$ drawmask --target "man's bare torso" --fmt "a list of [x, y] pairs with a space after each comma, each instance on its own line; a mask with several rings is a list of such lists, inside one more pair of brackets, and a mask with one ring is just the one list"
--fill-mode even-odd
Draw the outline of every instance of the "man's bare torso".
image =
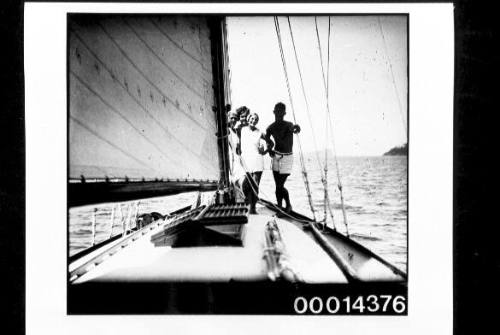
[[283, 153], [291, 153], [293, 149], [293, 124], [290, 122], [282, 120], [278, 120], [269, 125], [266, 131], [266, 138], [269, 139], [272, 135], [274, 142], [274, 146], [273, 150]]

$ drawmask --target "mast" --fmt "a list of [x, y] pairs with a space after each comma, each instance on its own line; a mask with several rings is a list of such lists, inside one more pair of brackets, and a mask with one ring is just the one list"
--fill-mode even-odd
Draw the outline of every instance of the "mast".
[[216, 114], [217, 126], [217, 139], [220, 173], [219, 186], [225, 188], [229, 187], [229, 171], [230, 167], [228, 138], [227, 113], [230, 109], [229, 98], [229, 68], [227, 48], [227, 37], [225, 20], [221, 15], [210, 19], [209, 25], [210, 27], [212, 55], [212, 61], [214, 84], [214, 99], [215, 104], [213, 109]]

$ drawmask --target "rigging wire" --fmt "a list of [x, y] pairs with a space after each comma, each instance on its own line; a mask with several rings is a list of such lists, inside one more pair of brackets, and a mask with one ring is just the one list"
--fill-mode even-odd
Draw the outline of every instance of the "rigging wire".
[[[324, 220], [326, 226], [327, 218], [327, 211], [330, 206], [329, 201], [327, 204], [328, 198], [328, 147], [327, 143], [329, 135], [328, 130], [328, 125], [329, 124], [325, 123], [325, 152], [324, 177], [325, 175], [324, 184]], [[328, 55], [327, 60], [327, 86], [326, 97], [327, 107], [329, 104], [329, 92], [328, 88], [329, 82], [329, 70], [330, 60], [329, 56], [330, 46], [330, 15], [328, 18], [328, 28], [327, 51]], [[331, 216], [332, 223], [335, 230], [335, 222], [332, 214]], [[315, 16], [316, 27], [317, 25], [317, 20]]]
[[[336, 228], [333, 211], [331, 207], [329, 199], [328, 178], [328, 148], [327, 144], [330, 135], [328, 131], [329, 129], [327, 121], [325, 124], [325, 136], [326, 140], [325, 147], [325, 193], [326, 191], [325, 201], [328, 201], [326, 208], [328, 209], [331, 219], [334, 230], [336, 230]], [[327, 56], [327, 106], [331, 105], [330, 104], [329, 95], [330, 71], [330, 46], [331, 24], [331, 15], [328, 18], [328, 33]], [[326, 211], [325, 213], [325, 224], [326, 222]], [[333, 137], [333, 131], [331, 135]], [[328, 119], [328, 112], [327, 117]], [[329, 109], [326, 110], [329, 111]]]
[[[281, 34], [278, 17], [275, 15], [274, 20], [278, 41], [279, 48], [287, 87], [294, 121], [296, 124], [296, 118], [291, 91], [282, 43]], [[321, 50], [319, 39], [319, 34], [317, 31], [318, 42], [320, 50], [320, 59], [322, 68], [323, 82], [325, 86], [325, 90], [327, 99], [327, 117], [329, 122], [326, 123], [327, 129], [330, 128], [330, 132], [333, 133], [329, 104], [328, 93], [330, 50], [328, 50], [328, 69], [327, 76], [328, 80], [325, 79]], [[313, 208], [309, 184], [299, 136], [297, 135], [299, 147], [299, 155], [303, 174], [304, 183], [308, 194], [309, 204], [314, 218], [314, 222], [316, 222], [314, 207]], [[309, 121], [312, 129], [312, 124], [309, 107], [308, 103], [297, 53], [293, 36], [293, 33], [289, 17], [287, 17], [296, 61], [301, 82], [302, 91], [304, 95]], [[338, 167], [338, 163], [333, 135], [332, 136], [333, 148], [336, 166], [338, 182], [338, 186], [341, 196], [341, 200], [344, 217], [344, 222], [346, 225], [346, 233], [348, 237], [349, 235], [342, 192], [342, 185], [340, 179], [340, 175]], [[271, 202], [273, 206], [280, 212], [286, 216], [304, 223], [311, 223], [311, 221], [296, 219]], [[242, 157], [240, 155], [240, 162], [246, 174], [246, 178], [254, 178], [248, 174], [248, 170]], [[249, 183], [253, 192], [258, 196], [258, 190], [256, 190], [252, 183]], [[319, 158], [318, 151], [315, 151], [318, 164], [321, 169], [321, 162]], [[333, 212], [331, 209], [329, 200], [327, 201], [330, 213], [333, 221]], [[325, 150], [325, 170], [327, 167], [327, 150]], [[313, 138], [315, 149], [317, 149], [315, 138]], [[265, 197], [270, 198], [264, 192], [260, 191]], [[325, 178], [320, 169], [322, 179], [324, 180]], [[328, 49], [330, 48], [330, 41], [328, 41]], [[329, 25], [329, 38], [330, 36], [330, 23]], [[329, 196], [327, 192], [325, 197]], [[325, 221], [326, 224], [326, 216]]]
[[403, 110], [401, 102], [396, 84], [392, 65], [391, 59], [388, 52], [385, 36], [380, 18], [381, 17], [377, 17], [377, 19], [382, 38], [384, 47], [385, 54], [388, 62], [392, 81], [396, 97], [398, 103], [398, 107], [401, 118], [403, 125], [405, 132], [407, 138], [408, 136], [407, 124], [405, 121]]
[[[295, 57], [297, 67], [299, 75], [302, 91], [306, 107], [306, 113], [308, 117], [310, 127], [313, 135], [314, 132], [309, 105], [305, 89], [304, 83], [300, 66], [294, 38], [289, 15], [287, 18], [291, 39]], [[323, 174], [321, 170], [322, 165], [319, 156], [317, 148], [316, 140], [315, 136], [312, 136], [315, 153], [316, 158], [321, 172], [321, 176], [323, 179]]]
[[[311, 128], [313, 134], [314, 134], [314, 130], [312, 126], [312, 122], [310, 114], [310, 111], [306, 94], [299, 62], [295, 44], [290, 19], [291, 18], [287, 17], [293, 48], [300, 79], [303, 94], [306, 105], [307, 114]], [[314, 135], [313, 136], [313, 142], [315, 151], [315, 155], [317, 160], [322, 182], [324, 187], [326, 188], [325, 181], [326, 179], [321, 168], [321, 164]], [[326, 192], [326, 201], [324, 202], [328, 204], [330, 214], [332, 218], [333, 223], [333, 211], [331, 208], [328, 192]], [[346, 228], [347, 236], [349, 236], [348, 229], [346, 223]], [[347, 222], [346, 218], [343, 222]], [[344, 213], [344, 219], [346, 216]], [[326, 218], [325, 223], [326, 225]]]
[[[330, 46], [331, 24], [331, 15], [328, 18], [328, 37], [327, 60], [327, 106], [330, 106], [329, 94], [330, 80]], [[332, 222], [333, 227], [336, 231], [336, 229], [333, 211], [330, 205], [330, 202], [328, 202], [328, 209]], [[325, 165], [327, 169], [328, 167], [328, 147], [325, 143]], [[329, 129], [328, 122], [325, 123], [325, 128], [326, 140], [328, 140], [330, 135], [328, 131]], [[325, 175], [326, 187], [325, 189], [328, 195], [328, 177], [327, 179], [328, 169], [325, 170]], [[327, 113], [327, 118], [328, 120], [329, 113]], [[333, 130], [331, 135], [333, 137]], [[328, 201], [329, 196], [327, 198]], [[329, 111], [329, 109], [326, 110]], [[326, 217], [325, 220], [326, 223]]]
[[[340, 175], [337, 155], [336, 153], [331, 114], [329, 106], [329, 86], [328, 82], [329, 78], [329, 72], [327, 75], [328, 81], [325, 77], [324, 69], [323, 64], [323, 59], [319, 34], [317, 23], [317, 19], [315, 16], [315, 23], [317, 40], [319, 52], [320, 61], [322, 70], [323, 83], [324, 89], [325, 87], [326, 103], [328, 124], [330, 128], [335, 163], [337, 176], [338, 188], [340, 193], [341, 205], [346, 233], [349, 237], [348, 224], [347, 217], [345, 209], [343, 193], [343, 188]], [[329, 61], [330, 55], [328, 49], [328, 69], [329, 67]], [[329, 37], [330, 35], [330, 20], [329, 22]], [[332, 219], [333, 221], [333, 214]]]
[[[316, 222], [316, 218], [313, 218], [313, 221], [299, 219], [291, 215], [285, 211], [280, 207], [276, 205], [271, 201], [270, 202], [271, 197], [270, 197], [264, 192], [261, 189], [257, 190], [250, 181], [249, 184], [253, 192], [259, 199], [263, 199], [268, 201], [275, 209], [283, 215], [289, 218], [302, 223], [309, 224]], [[239, 154], [239, 161], [242, 167], [245, 172], [245, 178], [252, 178], [252, 180], [257, 186], [256, 180], [251, 175], [243, 158]], [[244, 196], [243, 191], [239, 188], [235, 188], [240, 194]], [[259, 197], [259, 192], [262, 193], [263, 197]]]
[[[327, 147], [328, 139], [328, 121], [325, 124], [325, 153], [324, 174], [324, 178], [322, 179], [324, 190], [324, 219], [325, 225], [327, 222], [327, 209], [330, 215], [333, 227], [336, 230], [335, 222], [332, 209], [328, 191], [328, 145]], [[329, 76], [330, 54], [330, 18], [329, 16], [328, 27], [328, 52], [327, 65], [325, 91], [326, 89], [326, 119], [328, 119], [329, 111]], [[317, 17], [315, 17], [315, 25], [320, 57], [320, 61], [322, 73], [323, 80], [325, 84], [325, 73], [323, 65], [323, 61], [322, 52], [317, 21]]]
[[[281, 34], [278, 17], [274, 16], [275, 29], [276, 31], [280, 53], [282, 63], [286, 82], [292, 113], [295, 125], [297, 123], [295, 113], [291, 91], [286, 64], [282, 43]], [[316, 221], [316, 216], [313, 204], [311, 192], [304, 159], [303, 154], [300, 138], [297, 133], [297, 138], [299, 150], [299, 158], [301, 166], [302, 174], [303, 181], [305, 186], [309, 204], [313, 217], [314, 221]]]
[[[271, 198], [264, 192], [260, 189], [258, 190], [255, 188], [253, 183], [249, 182], [249, 184], [254, 194], [260, 199], [266, 200], [274, 207], [276, 211], [280, 212], [283, 215], [289, 218], [302, 223], [307, 224], [312, 224], [316, 222], [316, 219], [312, 220], [305, 220], [299, 219], [291, 215], [275, 204], [270, 200]], [[238, 160], [242, 168], [245, 173], [245, 179], [251, 178], [253, 182], [257, 185], [255, 178], [251, 175], [245, 161], [241, 155], [237, 155], [239, 159]], [[233, 188], [242, 196], [245, 197], [245, 193], [238, 187]], [[264, 197], [258, 197], [260, 192]]]

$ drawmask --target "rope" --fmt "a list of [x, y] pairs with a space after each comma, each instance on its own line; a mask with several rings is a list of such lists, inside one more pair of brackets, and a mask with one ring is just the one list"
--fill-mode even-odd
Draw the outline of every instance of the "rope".
[[[345, 209], [343, 193], [343, 188], [341, 180], [340, 170], [337, 157], [334, 136], [332, 136], [333, 153], [334, 153], [337, 181], [337, 186], [339, 190], [341, 203], [341, 207], [343, 215], [343, 219], [346, 231], [347, 238], [348, 236], [349, 238], [348, 224], [347, 217]], [[333, 133], [333, 131], [332, 120], [330, 115], [329, 113], [328, 117], [330, 132]]]
[[[334, 155], [334, 159], [336, 168], [338, 184], [338, 188], [340, 193], [341, 205], [346, 233], [349, 237], [347, 216], [345, 209], [343, 193], [342, 188], [343, 190], [339, 169], [338, 159], [336, 153], [333, 128], [332, 123], [332, 119], [330, 110], [329, 105], [329, 86], [328, 82], [329, 78], [329, 71], [327, 74], [327, 79], [325, 79], [324, 69], [323, 64], [323, 60], [319, 35], [316, 16], [315, 21], [317, 40], [319, 50], [319, 54], [322, 71], [323, 83], [325, 89], [326, 103], [327, 117], [328, 121], [327, 124], [330, 128], [333, 148]], [[328, 45], [328, 70], [329, 68], [330, 55], [329, 50], [329, 43]], [[330, 20], [329, 23], [329, 37], [328, 44], [330, 41]], [[333, 214], [332, 219], [333, 221]], [[325, 155], [326, 158], [326, 152]], [[326, 167], [326, 161], [325, 164]]]
[[[329, 15], [328, 20], [328, 37], [327, 60], [327, 108], [330, 103], [329, 97], [330, 67], [330, 41], [331, 25], [330, 20], [331, 22], [331, 18]], [[328, 168], [328, 149], [325, 143], [325, 177], [326, 185], [325, 190], [327, 194], [326, 197], [327, 201], [329, 198], [328, 191], [328, 180], [327, 176]], [[334, 218], [333, 211], [330, 205], [330, 202], [328, 201], [328, 209], [332, 222], [334, 230], [336, 230], [335, 222]], [[329, 137], [328, 126], [328, 121], [325, 125], [325, 129], [326, 139], [330, 138]], [[329, 109], [327, 109], [327, 117], [329, 113]], [[332, 134], [333, 137], [333, 131]]]
[[405, 131], [406, 137], [408, 137], [408, 135], [407, 124], [406, 124], [399, 95], [395, 81], [392, 64], [387, 48], [386, 41], [381, 22], [380, 17], [377, 17], [377, 19], [379, 26], [383, 42], [385, 54], [389, 64], [390, 72], [393, 85], [398, 104], [398, 106], [402, 122], [403, 122], [403, 127]]
[[[295, 58], [298, 71], [303, 95], [306, 107], [307, 117], [308, 115], [309, 124], [313, 135], [314, 133], [309, 105], [305, 89], [304, 83], [297, 53], [291, 25], [290, 19], [291, 18], [287, 17], [288, 24]], [[314, 135], [312, 138], [315, 151], [315, 156], [317, 160], [320, 170], [322, 165], [319, 156], [317, 148], [316, 139]], [[320, 171], [322, 177], [324, 176]]]
[[327, 61], [327, 101], [329, 104], [329, 89], [330, 67], [330, 43], [331, 25], [331, 18], [329, 15], [328, 20], [328, 34]]
[[[292, 115], [295, 123], [296, 123], [296, 118], [291, 91], [289, 81], [287, 68], [282, 45], [281, 35], [278, 18], [275, 15], [274, 21], [283, 68], [292, 111]], [[315, 212], [312, 202], [312, 198], [310, 190], [309, 183], [299, 136], [297, 136], [299, 148], [299, 155], [302, 171], [303, 180], [304, 182], [314, 220], [316, 223]], [[309, 107], [306, 95], [301, 72], [293, 36], [293, 32], [291, 26], [289, 16], [288, 21], [296, 61], [300, 77], [302, 89], [304, 96], [310, 124], [312, 129]], [[345, 211], [342, 193], [342, 185], [340, 181], [340, 177], [335, 148], [334, 142], [334, 153], [337, 170], [337, 175], [339, 182], [339, 189], [341, 193], [341, 199], [344, 216], [344, 222], [346, 225], [347, 236], [349, 236]], [[287, 213], [270, 201], [273, 207], [284, 215], [299, 222], [307, 223], [311, 223], [311, 221], [298, 219]], [[241, 165], [245, 172], [246, 178], [252, 178], [256, 185], [255, 179], [248, 173], [248, 170], [243, 158], [239, 155]], [[331, 128], [331, 119], [328, 106], [328, 98], [327, 101], [328, 121], [327, 125]], [[250, 181], [249, 185], [258, 198], [258, 192]], [[330, 206], [330, 202], [328, 200], [328, 209], [333, 221], [333, 211]], [[316, 156], [319, 165], [321, 168], [321, 163], [316, 149]], [[321, 170], [320, 171], [324, 183], [326, 180]], [[270, 199], [264, 192], [260, 191], [264, 196], [266, 198]], [[317, 149], [315, 138], [313, 137], [315, 148]], [[325, 83], [326, 93], [328, 97], [328, 90]], [[323, 81], [325, 84], [324, 72], [323, 70]], [[326, 191], [326, 198], [328, 198], [328, 191]], [[325, 154], [327, 158], [326, 149]], [[240, 189], [238, 191], [242, 193]]]
[[[292, 114], [295, 124], [297, 123], [295, 113], [291, 91], [286, 64], [286, 61], [284, 55], [282, 43], [278, 17], [275, 15], [274, 20], [275, 26], [282, 63], [286, 82], [289, 97], [290, 101], [290, 105], [292, 110]], [[316, 216], [313, 204], [311, 192], [304, 159], [303, 154], [300, 138], [297, 133], [297, 139], [299, 151], [299, 159], [301, 166], [302, 173], [302, 177], [305, 187], [308, 198], [309, 205], [313, 216], [314, 221], [316, 221]]]
[[[311, 223], [311, 221], [307, 220], [302, 220], [295, 217], [286, 212], [280, 207], [276, 205], [270, 200], [271, 198], [265, 193], [261, 190], [257, 190], [253, 185], [253, 183], [249, 182], [251, 188], [254, 193], [258, 198], [266, 200], [274, 207], [276, 211], [280, 212], [283, 215], [289, 218], [302, 223]], [[252, 178], [252, 180], [257, 186], [257, 184], [254, 178], [249, 174], [247, 166], [244, 160], [241, 156], [237, 156], [240, 158], [240, 162], [242, 167], [245, 172], [245, 178]], [[244, 196], [243, 191], [238, 188], [237, 188], [240, 193]], [[259, 197], [259, 192], [262, 193], [263, 197]], [[314, 217], [313, 222], [316, 222], [316, 219]]]
[[[293, 282], [300, 281], [304, 281], [299, 273], [292, 265], [287, 252], [286, 247], [282, 238], [281, 233], [275, 220], [271, 220], [266, 225], [265, 240], [266, 238], [266, 246], [264, 249], [264, 256], [268, 264], [268, 276], [273, 281], [280, 277]], [[290, 275], [286, 275], [288, 271]]]
[[[324, 179], [322, 180], [324, 189], [324, 220], [326, 226], [327, 218], [327, 209], [328, 209], [334, 229], [336, 230], [334, 217], [333, 215], [333, 211], [331, 208], [329, 196], [328, 191], [328, 150], [327, 145], [325, 140], [325, 154], [324, 175]], [[329, 56], [330, 42], [330, 18], [329, 16], [328, 37], [328, 47], [327, 70], [327, 77], [325, 86], [326, 90], [326, 116], [328, 119], [329, 111], [329, 92], [328, 88], [329, 78], [329, 68], [330, 60]], [[320, 58], [320, 62], [322, 71], [323, 82], [325, 83], [325, 73], [323, 65], [323, 60], [318, 28], [317, 21], [317, 17], [315, 17], [315, 25], [318, 45]], [[328, 139], [328, 122], [325, 125], [325, 138]]]
[[[309, 107], [304, 85], [297, 53], [294, 40], [293, 33], [289, 17], [287, 17], [288, 21], [293, 48], [300, 79], [303, 94], [306, 105], [307, 114], [311, 128], [312, 134], [314, 134], [314, 129], [313, 130], [312, 124]], [[333, 211], [330, 206], [330, 201], [327, 189], [326, 178], [321, 169], [321, 165], [322, 165], [320, 160], [314, 135], [313, 136], [313, 142], [315, 151], [315, 155], [317, 160], [320, 171], [321, 178], [325, 191], [326, 189], [325, 195], [325, 199], [326, 199], [325, 203], [329, 207], [329, 211], [332, 219], [332, 223], [334, 222], [333, 215]], [[324, 80], [324, 72], [322, 62], [321, 62], [323, 78]], [[325, 215], [325, 225], [326, 223], [326, 213]], [[325, 161], [325, 168], [327, 166]], [[328, 111], [328, 104], [327, 109]]]

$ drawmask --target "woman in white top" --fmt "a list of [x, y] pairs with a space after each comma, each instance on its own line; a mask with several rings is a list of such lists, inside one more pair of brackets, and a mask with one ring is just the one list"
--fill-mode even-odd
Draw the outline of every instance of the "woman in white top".
[[258, 194], [260, 181], [264, 167], [264, 159], [263, 157], [267, 152], [264, 145], [264, 135], [256, 126], [259, 120], [258, 114], [254, 113], [250, 113], [248, 116], [248, 126], [241, 127], [241, 136], [240, 140], [241, 150], [241, 157], [242, 165], [246, 172], [246, 177], [243, 183], [243, 191], [246, 197], [246, 201], [250, 206], [249, 214], [256, 214], [256, 205], [258, 198]]

